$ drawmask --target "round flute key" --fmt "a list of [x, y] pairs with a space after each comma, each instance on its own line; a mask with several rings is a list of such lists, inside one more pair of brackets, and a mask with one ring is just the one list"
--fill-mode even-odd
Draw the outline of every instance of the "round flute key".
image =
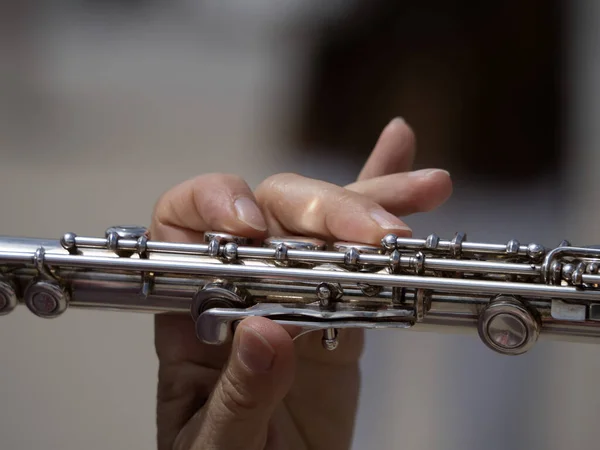
[[540, 331], [540, 323], [521, 301], [509, 296], [499, 296], [490, 302], [480, 315], [478, 327], [478, 333], [484, 344], [498, 353], [506, 355], [519, 355], [528, 351], [537, 341]]
[[512, 349], [516, 348], [524, 344], [527, 338], [527, 330], [526, 326], [521, 320], [514, 316], [509, 314], [499, 314], [490, 321], [488, 328], [489, 338], [498, 346], [505, 348]]
[[220, 244], [234, 243], [238, 245], [244, 246], [249, 244], [250, 240], [248, 238], [220, 232], [212, 231], [206, 231], [204, 234], [204, 242], [207, 243], [214, 241], [218, 242]]
[[4, 315], [8, 314], [14, 310], [18, 304], [18, 300], [14, 288], [8, 283], [0, 280], [0, 315]]
[[326, 241], [316, 238], [289, 236], [285, 236], [283, 237], [270, 237], [264, 240], [264, 246], [270, 248], [276, 248], [283, 246], [290, 250], [319, 251], [326, 250]]
[[338, 241], [333, 244], [334, 250], [340, 252], [346, 252], [351, 249], [356, 249], [359, 253], [370, 254], [379, 254], [383, 253], [383, 249], [381, 247], [365, 244], [352, 242]]
[[142, 226], [136, 225], [120, 225], [118, 226], [114, 226], [107, 228], [105, 232], [105, 236], [108, 237], [112, 233], [116, 233], [119, 238], [123, 239], [132, 240], [136, 240], [143, 236], [148, 232], [147, 228]]
[[264, 240], [263, 245], [264, 247], [271, 248], [276, 250], [274, 263], [279, 266], [310, 267], [312, 263], [305, 263], [301, 261], [291, 261], [288, 257], [288, 251], [321, 251], [325, 250], [327, 245], [325, 241], [317, 238], [290, 236], [273, 236]]
[[192, 317], [195, 321], [205, 311], [212, 308], [245, 308], [249, 305], [245, 301], [244, 296], [240, 289], [233, 284], [222, 281], [216, 281], [207, 284], [196, 292], [192, 299], [191, 312]]
[[39, 281], [31, 283], [26, 289], [24, 295], [25, 304], [32, 313], [39, 317], [46, 318], [52, 318], [57, 317], [63, 313], [68, 307], [69, 297], [68, 293], [55, 283], [46, 281]]
[[146, 227], [135, 225], [119, 225], [110, 227], [105, 230], [105, 236], [107, 240], [107, 245], [108, 249], [115, 252], [119, 257], [129, 257], [136, 253], [136, 251], [119, 249], [118, 241], [121, 239], [126, 240], [133, 240], [138, 241], [141, 237], [146, 236], [148, 231]]

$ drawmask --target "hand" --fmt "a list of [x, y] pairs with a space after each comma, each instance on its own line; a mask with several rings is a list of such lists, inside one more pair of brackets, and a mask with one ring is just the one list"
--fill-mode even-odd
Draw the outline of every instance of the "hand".
[[[217, 347], [205, 345], [197, 340], [190, 316], [163, 314], [155, 318], [155, 342], [159, 363], [157, 419], [159, 450], [213, 449], [217, 450], [310, 449], [348, 449], [351, 445], [360, 384], [359, 363], [363, 345], [363, 332], [359, 330], [340, 330], [340, 345], [333, 353], [322, 348], [320, 331], [293, 340], [283, 327], [265, 318], [247, 318], [239, 324], [231, 346]], [[236, 176], [219, 174], [203, 175], [183, 183], [164, 194], [156, 204], [150, 231], [152, 239], [182, 242], [202, 242], [204, 230], [216, 230], [254, 238], [263, 238], [269, 235], [300, 235], [332, 240], [356, 241], [378, 245], [387, 232], [410, 237], [411, 231], [397, 216], [432, 210], [451, 195], [451, 180], [445, 171], [410, 172], [415, 150], [413, 133], [401, 119], [395, 119], [384, 130], [356, 182], [344, 188], [293, 174], [279, 174], [266, 179], [253, 193], [245, 182]]]

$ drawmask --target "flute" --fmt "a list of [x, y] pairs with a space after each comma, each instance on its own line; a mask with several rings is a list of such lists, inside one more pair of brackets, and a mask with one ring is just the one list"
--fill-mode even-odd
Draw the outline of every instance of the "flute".
[[323, 332], [322, 345], [332, 352], [337, 347], [339, 329], [403, 329], [475, 332], [487, 347], [502, 355], [520, 355], [531, 349], [540, 337], [595, 342], [600, 336], [600, 248], [593, 246], [572, 246], [567, 240], [550, 249], [534, 243], [524, 245], [515, 240], [502, 244], [469, 242], [465, 233], [458, 233], [450, 240], [444, 240], [433, 234], [424, 239], [405, 238], [387, 234], [378, 246], [352, 242], [328, 242], [310, 237], [272, 237], [259, 241], [220, 232], [205, 232], [203, 243], [193, 244], [155, 241], [150, 239], [146, 228], [139, 226], [115, 226], [107, 229], [104, 237], [88, 237], [67, 233], [59, 239], [0, 236], [0, 315], [7, 315], [22, 304], [39, 318], [57, 318], [71, 308], [101, 309], [126, 312], [175, 313], [189, 314], [194, 321], [197, 338], [207, 344], [220, 345], [230, 342], [240, 321], [250, 316], [262, 316], [296, 330], [295, 338], [313, 331]]

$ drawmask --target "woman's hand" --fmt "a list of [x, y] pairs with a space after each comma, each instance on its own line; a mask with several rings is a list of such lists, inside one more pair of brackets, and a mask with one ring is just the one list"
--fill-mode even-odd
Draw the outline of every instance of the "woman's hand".
[[[359, 330], [341, 330], [339, 347], [332, 353], [322, 348], [320, 332], [311, 333], [294, 341], [282, 326], [262, 317], [247, 318], [239, 324], [231, 346], [215, 347], [203, 344], [196, 339], [192, 318], [186, 315], [163, 314], [155, 318], [155, 342], [159, 363], [157, 421], [159, 450], [176, 449], [254, 450], [273, 449], [349, 449], [351, 444], [360, 383], [359, 362], [363, 346], [363, 332]], [[280, 174], [268, 178], [253, 192], [243, 180], [233, 175], [215, 174], [203, 175], [176, 186], [161, 197], [155, 207], [150, 233], [153, 240], [199, 243], [203, 241], [203, 231], [214, 230], [255, 238], [277, 235], [297, 235], [377, 244], [387, 232], [409, 237], [412, 231], [397, 216], [428, 211], [443, 203], [451, 194], [452, 186], [448, 174], [440, 170], [410, 172], [415, 152], [414, 134], [402, 120], [396, 118], [384, 130], [356, 182], [343, 187], [293, 174]]]

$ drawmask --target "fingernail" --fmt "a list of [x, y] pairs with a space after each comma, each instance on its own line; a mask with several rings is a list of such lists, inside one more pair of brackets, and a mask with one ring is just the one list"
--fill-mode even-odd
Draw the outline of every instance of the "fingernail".
[[449, 172], [445, 170], [439, 169], [424, 169], [415, 171], [409, 173], [409, 176], [414, 177], [418, 177], [425, 178], [429, 177], [438, 173], [442, 173], [446, 175], [446, 176], [450, 176]]
[[404, 230], [411, 231], [409, 227], [404, 224], [395, 216], [384, 210], [377, 210], [370, 213], [371, 218], [382, 228], [385, 229]]
[[275, 356], [275, 352], [269, 343], [255, 331], [249, 328], [237, 329], [240, 334], [240, 339], [238, 349], [238, 355], [241, 361], [250, 371], [259, 373], [268, 371], [272, 366]]
[[237, 199], [234, 203], [235, 208], [237, 213], [238, 219], [253, 228], [262, 231], [266, 231], [267, 227], [261, 212], [257, 205], [250, 199], [246, 197], [242, 197]]
[[388, 123], [387, 127], [390, 127], [402, 124], [404, 124], [407, 122], [401, 117], [395, 117]]

